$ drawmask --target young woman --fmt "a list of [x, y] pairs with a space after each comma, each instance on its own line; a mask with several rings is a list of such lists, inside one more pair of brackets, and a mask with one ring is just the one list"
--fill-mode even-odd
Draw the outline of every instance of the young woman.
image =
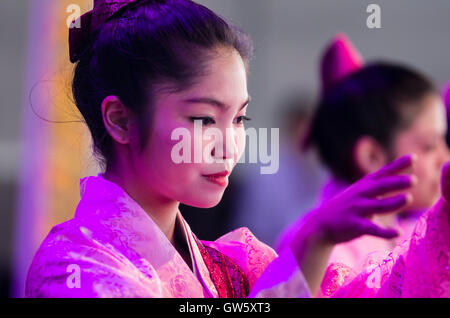
[[[37, 252], [29, 271], [26, 287], [27, 297], [307, 297], [318, 289], [333, 244], [367, 234], [388, 238], [395, 236], [397, 231], [376, 226], [367, 218], [373, 214], [394, 211], [403, 207], [412, 200], [408, 191], [415, 179], [410, 173], [415, 157], [406, 156], [367, 176], [314, 212], [299, 231], [289, 249], [279, 255], [256, 239], [247, 228], [238, 229], [212, 242], [199, 241], [192, 232], [179, 211], [179, 202], [198, 207], [210, 208], [219, 202], [228, 183], [228, 176], [242, 155], [245, 144], [244, 122], [248, 106], [247, 77], [251, 48], [248, 37], [207, 8], [188, 0], [96, 0], [92, 10], [81, 17], [81, 29], [70, 30], [70, 59], [76, 64], [73, 83], [75, 101], [91, 132], [96, 152], [101, 158], [105, 172], [82, 179], [80, 183], [81, 198], [73, 219], [54, 227]], [[179, 148], [180, 133], [192, 137], [183, 149]], [[176, 161], [180, 155], [189, 159], [199, 153], [203, 161]], [[208, 138], [206, 132], [213, 127], [220, 137]]]

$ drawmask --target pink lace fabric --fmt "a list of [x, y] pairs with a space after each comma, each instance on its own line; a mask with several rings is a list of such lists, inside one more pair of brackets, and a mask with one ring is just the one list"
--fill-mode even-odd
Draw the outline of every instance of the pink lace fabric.
[[389, 240], [377, 237], [366, 235], [348, 242], [336, 245], [330, 257], [329, 264], [340, 263], [350, 267], [355, 271], [360, 273], [364, 268], [364, 259], [368, 257], [371, 253], [380, 253], [377, 251], [392, 251], [396, 246], [401, 244], [410, 238], [413, 232], [415, 225], [419, 218], [415, 216], [402, 219], [397, 219], [394, 228], [400, 229], [401, 233], [397, 238]]
[[433, 298], [442, 297], [450, 297], [450, 221], [449, 212], [445, 209], [442, 201], [438, 201], [432, 208], [421, 217], [416, 225], [411, 238], [399, 245], [391, 253], [373, 253], [368, 256], [363, 265], [363, 270], [358, 273], [348, 266], [337, 263], [331, 264], [328, 268], [321, 286], [320, 296], [327, 297], [370, 297], [393, 298], [406, 297], [404, 298], [427, 297]]
[[[35, 256], [29, 270], [26, 285], [26, 297], [180, 297], [188, 298], [219, 297], [218, 292], [203, 258], [194, 235], [181, 215], [177, 215], [177, 224], [183, 231], [190, 250], [193, 271], [187, 264], [149, 216], [124, 190], [115, 184], [106, 180], [100, 175], [81, 179], [80, 184], [81, 199], [73, 219], [54, 227], [42, 243]], [[247, 228], [240, 228], [212, 242], [202, 241], [204, 245], [216, 249], [225, 255], [241, 269], [245, 276], [253, 296], [263, 295], [254, 286], [260, 278], [271, 283], [260, 288], [266, 295], [269, 289], [279, 288], [280, 294], [285, 295], [286, 290], [295, 290], [295, 294], [308, 295], [307, 286], [298, 268], [294, 268], [297, 279], [290, 282], [266, 272], [266, 268], [275, 260], [282, 266], [287, 258], [276, 254], [270, 247], [257, 240]]]

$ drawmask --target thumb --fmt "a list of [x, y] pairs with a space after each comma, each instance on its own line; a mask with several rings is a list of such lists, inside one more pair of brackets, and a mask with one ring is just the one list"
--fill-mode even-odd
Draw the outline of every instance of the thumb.
[[442, 169], [441, 178], [441, 190], [442, 196], [445, 202], [448, 204], [450, 203], [450, 161], [446, 163], [445, 163]]

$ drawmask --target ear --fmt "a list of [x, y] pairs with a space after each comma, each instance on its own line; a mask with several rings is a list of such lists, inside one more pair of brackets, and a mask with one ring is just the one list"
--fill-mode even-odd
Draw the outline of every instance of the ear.
[[117, 142], [121, 144], [127, 144], [130, 142], [131, 132], [132, 114], [130, 110], [125, 106], [117, 96], [107, 96], [103, 101], [101, 105], [102, 116], [105, 127], [108, 132], [113, 139]]
[[358, 170], [364, 175], [375, 172], [380, 169], [387, 164], [388, 160], [387, 154], [385, 150], [374, 138], [367, 136], [363, 136], [357, 140], [353, 149], [353, 155], [354, 161]]

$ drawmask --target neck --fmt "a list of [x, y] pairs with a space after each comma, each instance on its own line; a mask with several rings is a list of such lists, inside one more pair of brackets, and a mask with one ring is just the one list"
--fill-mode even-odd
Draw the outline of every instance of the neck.
[[123, 189], [129, 196], [135, 200], [152, 219], [172, 244], [176, 243], [175, 242], [174, 232], [177, 214], [179, 211], [179, 202], [164, 197], [140, 181], [139, 175], [126, 169], [115, 169], [109, 165], [102, 177], [109, 181], [115, 183]]
[[424, 210], [416, 209], [417, 210], [412, 209], [414, 210], [406, 210], [401, 213], [398, 215], [398, 219], [403, 220], [415, 220], [419, 218], [423, 214]]

